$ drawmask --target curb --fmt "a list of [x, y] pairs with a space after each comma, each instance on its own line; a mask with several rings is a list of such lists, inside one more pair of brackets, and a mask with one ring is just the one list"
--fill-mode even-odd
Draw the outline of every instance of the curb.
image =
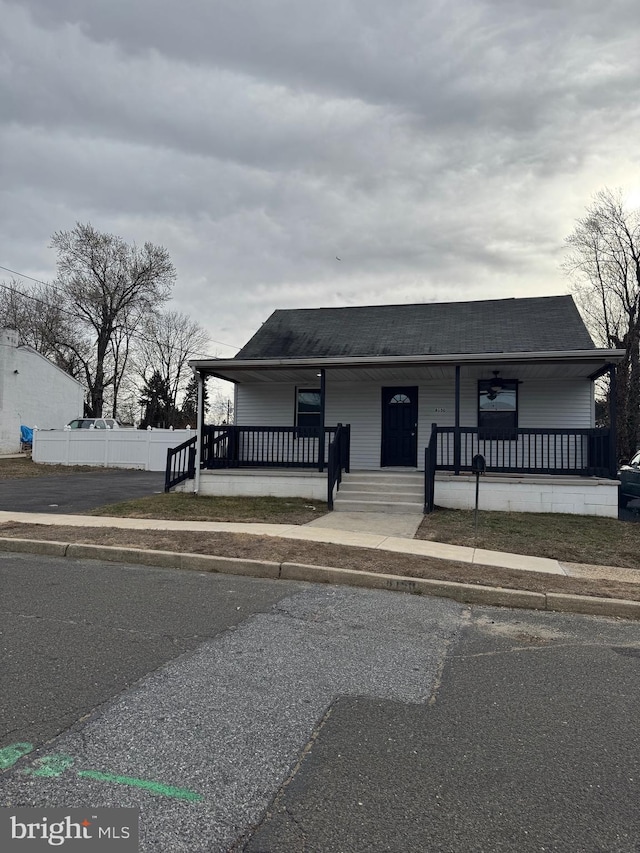
[[429, 579], [414, 578], [349, 569], [287, 562], [280, 563], [268, 561], [133, 548], [0, 537], [0, 551], [19, 552], [80, 559], [93, 559], [111, 562], [127, 562], [150, 566], [274, 579], [336, 584], [450, 598], [463, 603], [574, 613], [640, 620], [640, 601], [576, 595], [563, 593], [544, 593]]

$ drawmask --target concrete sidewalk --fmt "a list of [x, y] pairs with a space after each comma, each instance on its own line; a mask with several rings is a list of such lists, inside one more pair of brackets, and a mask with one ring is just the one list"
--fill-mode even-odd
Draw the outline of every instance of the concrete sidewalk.
[[[543, 591], [422, 578], [292, 562], [280, 562], [174, 551], [140, 549], [133, 546], [112, 546], [63, 542], [64, 534], [46, 541], [16, 538], [0, 538], [0, 549], [83, 559], [95, 559], [191, 570], [219, 572], [266, 578], [347, 585], [452, 598], [463, 603], [580, 613], [603, 616], [640, 619], [640, 601], [589, 595]], [[328, 515], [307, 525], [159, 520], [0, 511], [0, 521], [49, 526], [84, 527], [137, 530], [223, 532], [279, 537], [284, 539], [369, 548], [390, 554], [407, 554], [490, 567], [591, 579], [595, 581], [618, 581], [637, 584], [640, 574], [639, 570], [566, 563], [560, 564], [557, 560], [499, 552], [408, 538], [412, 532], [385, 523], [379, 514], [358, 514], [356, 531], [345, 529], [348, 522], [343, 518], [336, 523], [337, 515]]]
[[[108, 517], [0, 511], [0, 523], [11, 522], [30, 524], [56, 525], [147, 530], [174, 530], [208, 532], [225, 532], [272, 536], [289, 539], [367, 548], [486, 566], [562, 575], [569, 574], [556, 560], [494, 551], [422, 540], [387, 534], [384, 530], [385, 516], [375, 513], [357, 513], [359, 529], [355, 531], [331, 526], [334, 516], [330, 514], [314, 521], [311, 525], [295, 525], [260, 523], [183, 521]], [[346, 513], [336, 515], [344, 518]]]

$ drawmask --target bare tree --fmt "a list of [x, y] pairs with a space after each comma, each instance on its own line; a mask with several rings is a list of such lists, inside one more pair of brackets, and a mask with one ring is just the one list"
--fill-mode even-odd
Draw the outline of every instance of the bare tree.
[[68, 343], [74, 342], [77, 349], [80, 345], [78, 330], [73, 317], [65, 311], [59, 291], [54, 287], [45, 283], [29, 284], [15, 278], [8, 282], [2, 282], [0, 286], [0, 322], [2, 326], [15, 329], [18, 333], [20, 343], [30, 347], [48, 358], [76, 378], [80, 378], [82, 374], [81, 365]]
[[625, 350], [625, 358], [616, 368], [617, 388], [617, 446], [621, 458], [630, 458], [637, 448], [640, 437], [640, 210], [628, 210], [625, 205], [622, 192], [606, 189], [596, 194], [584, 217], [578, 220], [573, 233], [566, 239], [572, 253], [564, 266], [574, 279], [574, 291], [589, 325], [602, 345]]
[[133, 315], [153, 311], [168, 298], [175, 279], [175, 270], [165, 247], [145, 243], [143, 247], [128, 244], [118, 236], [99, 232], [89, 224], [77, 223], [74, 230], [55, 232], [51, 245], [57, 252], [57, 281], [65, 296], [66, 308], [76, 319], [84, 331], [83, 345], [72, 344], [71, 348], [82, 367], [88, 391], [88, 415], [101, 417], [105, 400], [105, 389], [116, 384], [116, 372], [108, 357], [119, 351], [118, 337]]
[[140, 339], [137, 343], [139, 372], [145, 385], [149, 382], [153, 373], [157, 373], [166, 386], [170, 410], [178, 412], [180, 408], [178, 401], [185, 391], [192, 374], [188, 367], [188, 360], [207, 351], [209, 340], [207, 334], [199, 324], [182, 313], [171, 311], [148, 314], [140, 329]]
[[211, 422], [215, 424], [232, 424], [234, 419], [233, 392], [233, 387], [230, 383], [218, 379], [212, 378], [209, 380], [211, 385], [210, 417]]

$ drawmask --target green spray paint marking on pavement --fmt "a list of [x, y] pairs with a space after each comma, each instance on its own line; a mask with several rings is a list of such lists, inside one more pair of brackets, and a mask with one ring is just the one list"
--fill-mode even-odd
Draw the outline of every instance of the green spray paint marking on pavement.
[[193, 791], [175, 787], [156, 782], [139, 779], [134, 777], [130, 777], [104, 773], [98, 771], [88, 770], [81, 770], [76, 773], [79, 776], [99, 781], [110, 782], [138, 787], [163, 796], [174, 797], [194, 801], [202, 800], [203, 796]]
[[33, 744], [26, 742], [18, 742], [0, 749], [0, 770], [8, 769], [14, 765], [20, 758], [33, 750]]
[[50, 778], [59, 776], [73, 765], [74, 760], [71, 756], [60, 754], [56, 754], [34, 759], [35, 768], [25, 768], [22, 773], [39, 777]]
[[[80, 770], [75, 773], [81, 777], [92, 779], [98, 781], [110, 782], [137, 787], [162, 796], [179, 798], [191, 801], [202, 801], [204, 797], [196, 792], [157, 782], [91, 770]], [[74, 763], [75, 759], [70, 756], [62, 754], [53, 754], [37, 758], [33, 761], [34, 767], [26, 767], [19, 771], [24, 774], [47, 778], [58, 777], [71, 768]], [[26, 742], [12, 744], [0, 749], [0, 770], [8, 769], [14, 765], [19, 759], [33, 750], [33, 744]]]

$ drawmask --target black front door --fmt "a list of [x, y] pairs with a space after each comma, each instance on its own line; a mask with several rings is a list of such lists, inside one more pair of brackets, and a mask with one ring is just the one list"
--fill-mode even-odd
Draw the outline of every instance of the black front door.
[[417, 463], [417, 430], [418, 408], [418, 387], [392, 387], [382, 389], [382, 444], [381, 463], [383, 467], [392, 466], [400, 466], [415, 467]]

